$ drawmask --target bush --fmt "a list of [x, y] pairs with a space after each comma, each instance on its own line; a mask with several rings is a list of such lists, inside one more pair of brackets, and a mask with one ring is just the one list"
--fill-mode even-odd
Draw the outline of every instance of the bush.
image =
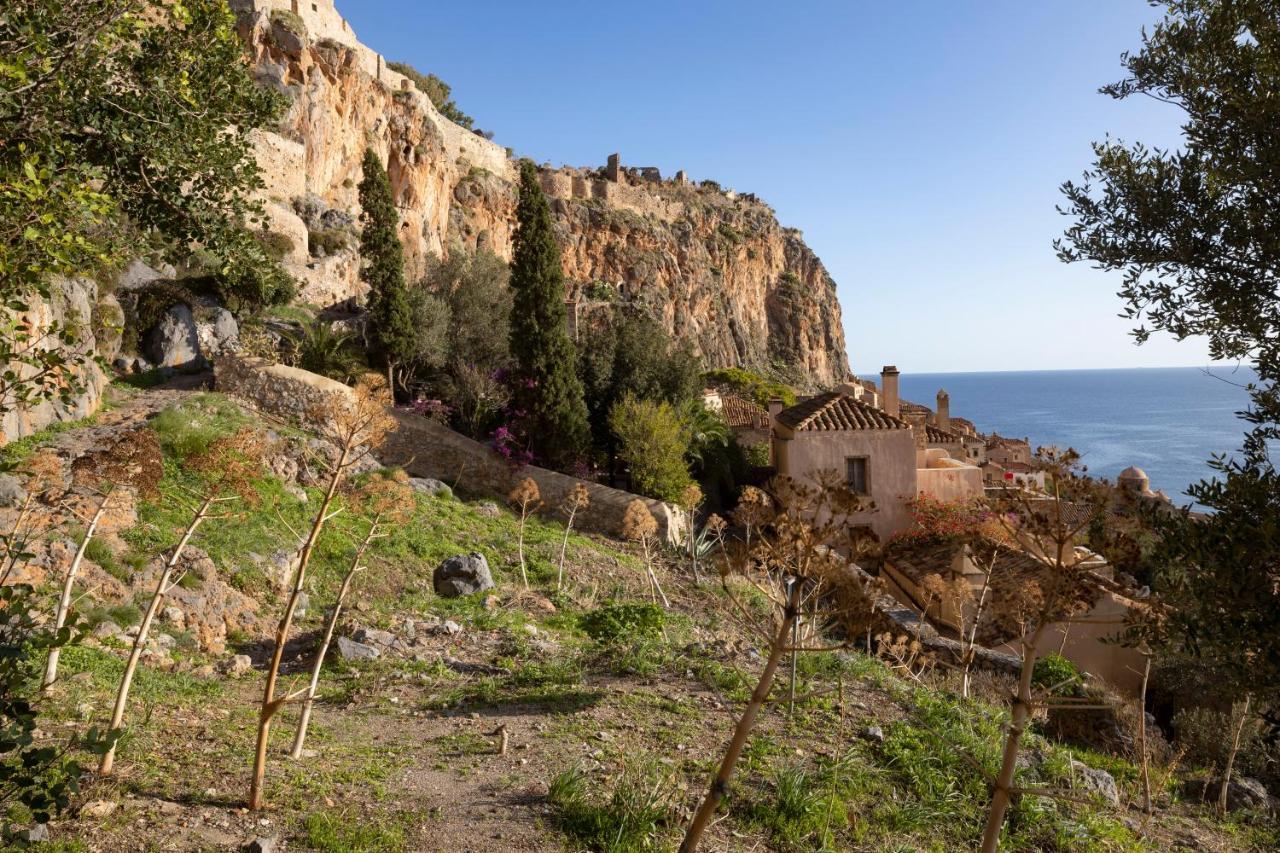
[[282, 233], [263, 230], [253, 232], [254, 238], [263, 248], [269, 257], [276, 261], [280, 261], [295, 250], [295, 244], [291, 237]]
[[658, 770], [656, 765], [647, 765], [639, 770], [629, 769], [622, 774], [606, 801], [596, 794], [597, 786], [578, 769], [563, 772], [554, 778], [549, 787], [548, 800], [553, 810], [553, 821], [569, 836], [588, 849], [613, 853], [634, 853], [662, 849], [660, 834], [672, 811], [671, 780], [668, 773]]
[[665, 626], [666, 612], [657, 605], [649, 603], [609, 603], [579, 616], [582, 629], [594, 640], [603, 643], [641, 639], [652, 639], [660, 637]]
[[1070, 694], [1075, 693], [1081, 681], [1081, 673], [1074, 663], [1056, 652], [1051, 652], [1038, 658], [1035, 663], [1033, 671], [1032, 682], [1035, 686], [1043, 688], [1057, 687], [1059, 693]]
[[355, 235], [351, 228], [341, 227], [329, 227], [308, 231], [308, 244], [309, 254], [314, 257], [321, 257], [333, 255], [351, 248], [355, 242]]
[[618, 456], [626, 462], [630, 469], [632, 488], [641, 494], [663, 501], [676, 502], [692, 481], [685, 458], [688, 449], [685, 429], [677, 412], [669, 403], [638, 399], [627, 393], [610, 411], [609, 424], [618, 442]]
[[348, 384], [368, 370], [368, 365], [352, 334], [332, 327], [329, 323], [318, 322], [305, 327], [297, 334], [290, 336], [295, 364], [305, 370]]
[[795, 405], [797, 398], [794, 390], [783, 383], [776, 381], [744, 368], [733, 367], [708, 371], [704, 377], [710, 383], [727, 386], [731, 389], [753, 400], [759, 405], [767, 407], [770, 401], [775, 398], [781, 399], [785, 406]]
[[747, 462], [753, 467], [768, 467], [771, 463], [771, 449], [768, 442], [762, 442], [756, 444], [745, 446], [744, 451]]

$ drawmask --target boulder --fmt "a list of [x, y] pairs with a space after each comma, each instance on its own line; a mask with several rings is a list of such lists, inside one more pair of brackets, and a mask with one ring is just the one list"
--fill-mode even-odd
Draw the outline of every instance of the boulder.
[[1072, 759], [1070, 766], [1080, 788], [1088, 792], [1101, 797], [1114, 805], [1120, 805], [1120, 797], [1117, 785], [1114, 778], [1106, 771], [1090, 767], [1082, 762]]
[[380, 657], [380, 651], [376, 648], [353, 640], [346, 637], [339, 637], [336, 644], [340, 656], [347, 661], [372, 661]]
[[192, 311], [187, 305], [179, 304], [169, 308], [147, 337], [145, 349], [147, 357], [158, 366], [184, 370], [198, 370], [203, 368], [204, 360], [200, 351], [198, 332]]
[[206, 317], [197, 323], [198, 342], [203, 355], [207, 358], [211, 358], [222, 353], [234, 350], [238, 344], [239, 330], [238, 324], [231, 312], [221, 306], [210, 309]]
[[118, 292], [126, 292], [140, 288], [155, 281], [165, 279], [166, 275], [161, 271], [155, 269], [140, 260], [134, 260], [121, 274], [118, 280], [116, 288]]
[[436, 594], [448, 598], [466, 596], [495, 587], [487, 561], [483, 554], [474, 552], [467, 555], [460, 555], [448, 558], [435, 569], [433, 576], [433, 586]]
[[27, 493], [25, 489], [17, 478], [8, 474], [0, 474], [0, 507], [14, 507], [19, 506], [27, 499]]
[[500, 516], [501, 511], [497, 504], [490, 501], [479, 503], [475, 508], [476, 514], [488, 518], [496, 518]]
[[243, 654], [237, 654], [220, 664], [219, 668], [222, 673], [233, 678], [238, 678], [252, 671], [253, 665], [250, 656]]
[[[1273, 809], [1272, 799], [1264, 786], [1255, 779], [1233, 776], [1227, 787], [1227, 810], [1231, 812], [1242, 811], [1269, 811]], [[1184, 781], [1182, 788], [1183, 793], [1187, 798], [1202, 802], [1217, 803], [1221, 787], [1221, 778], [1195, 778]]]
[[358, 642], [376, 646], [391, 646], [396, 640], [396, 636], [391, 632], [382, 630], [367, 628], [358, 628], [353, 635], [353, 639]]
[[447, 499], [453, 496], [452, 489], [446, 484], [438, 480], [430, 478], [410, 478], [408, 482], [411, 487], [416, 491], [433, 497], [437, 497]]
[[279, 849], [278, 840], [274, 837], [260, 836], [253, 839], [246, 847], [247, 853], [275, 853]]

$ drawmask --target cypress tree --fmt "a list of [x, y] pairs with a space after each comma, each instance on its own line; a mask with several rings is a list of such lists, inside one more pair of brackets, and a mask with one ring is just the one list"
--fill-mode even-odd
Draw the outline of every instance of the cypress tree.
[[589, 424], [582, 386], [575, 369], [575, 351], [566, 329], [565, 291], [560, 253], [553, 231], [550, 212], [533, 163], [525, 159], [522, 166], [510, 282], [514, 297], [510, 328], [510, 349], [515, 363], [516, 385], [514, 400], [516, 409], [524, 413], [524, 425], [532, 450], [538, 456], [562, 467], [584, 456], [589, 448]]
[[363, 215], [359, 249], [364, 263], [363, 279], [370, 287], [365, 337], [372, 353], [386, 370], [389, 386], [395, 394], [397, 369], [413, 350], [415, 334], [413, 311], [405, 280], [403, 250], [397, 231], [399, 222], [387, 172], [373, 149], [366, 149], [363, 161], [363, 175], [357, 191]]

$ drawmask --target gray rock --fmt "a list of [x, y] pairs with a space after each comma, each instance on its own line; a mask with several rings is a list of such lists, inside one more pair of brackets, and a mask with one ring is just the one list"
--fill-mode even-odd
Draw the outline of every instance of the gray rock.
[[353, 635], [353, 639], [358, 642], [378, 646], [391, 646], [397, 639], [395, 635], [391, 632], [382, 630], [367, 628], [358, 628]]
[[1114, 805], [1120, 805], [1120, 797], [1117, 785], [1114, 778], [1106, 771], [1090, 767], [1082, 762], [1072, 759], [1070, 764], [1071, 769], [1081, 788], [1089, 792], [1097, 795]]
[[[1255, 779], [1233, 776], [1227, 788], [1227, 808], [1229, 812], [1242, 811], [1269, 811], [1273, 808], [1270, 796], [1265, 787]], [[1190, 778], [1184, 782], [1182, 788], [1184, 796], [1203, 802], [1216, 803], [1221, 789], [1221, 778]]]
[[179, 370], [198, 370], [203, 368], [204, 360], [200, 351], [198, 332], [191, 310], [188, 306], [180, 304], [169, 308], [154, 328], [148, 333], [145, 350], [147, 357], [161, 367], [167, 367]]
[[213, 307], [197, 325], [199, 343], [203, 355], [207, 358], [235, 349], [238, 342], [239, 328], [234, 316], [224, 307]]
[[163, 608], [163, 616], [166, 621], [177, 625], [181, 625], [185, 623], [185, 615], [182, 609], [176, 606], [170, 605]]
[[23, 840], [30, 844], [42, 843], [50, 840], [47, 824], [43, 823], [38, 823], [28, 829], [22, 834]]
[[475, 512], [482, 517], [491, 518], [496, 518], [502, 513], [497, 504], [490, 501], [479, 503], [475, 508]]
[[157, 280], [161, 280], [166, 277], [163, 272], [156, 270], [140, 260], [134, 260], [122, 273], [117, 283], [117, 292], [125, 292], [137, 289]]
[[463, 629], [461, 625], [451, 620], [446, 620], [438, 631], [451, 636], [455, 636], [462, 633]]
[[474, 552], [468, 555], [461, 555], [448, 558], [439, 565], [433, 574], [433, 586], [436, 594], [448, 598], [469, 595], [495, 587], [487, 561], [483, 554]]
[[885, 739], [885, 735], [881, 727], [877, 725], [870, 725], [861, 732], [861, 737], [865, 740], [877, 743], [883, 743]]
[[438, 480], [430, 478], [410, 478], [408, 482], [415, 491], [435, 497], [446, 499], [452, 498], [453, 494], [452, 489], [446, 484]]
[[137, 360], [134, 356], [122, 356], [116, 358], [112, 363], [113, 368], [119, 373], [127, 375], [134, 373]]
[[279, 849], [278, 840], [274, 837], [259, 836], [253, 839], [245, 848], [249, 853], [275, 853]]
[[376, 660], [381, 654], [378, 649], [345, 637], [338, 637], [337, 642], [338, 652], [345, 661], [367, 661]]
[[92, 634], [95, 638], [104, 639], [121, 634], [122, 630], [119, 625], [114, 622], [106, 619], [95, 627]]
[[242, 654], [238, 654], [223, 662], [219, 666], [220, 671], [226, 675], [233, 678], [238, 678], [252, 671], [253, 668], [250, 656]]
[[0, 474], [0, 507], [14, 507], [19, 506], [27, 499], [27, 493], [25, 489], [17, 478], [8, 474]]

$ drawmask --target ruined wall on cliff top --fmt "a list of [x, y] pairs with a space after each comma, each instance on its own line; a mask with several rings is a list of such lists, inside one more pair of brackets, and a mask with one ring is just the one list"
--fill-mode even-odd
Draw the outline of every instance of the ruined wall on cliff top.
[[[428, 256], [483, 247], [509, 259], [514, 225], [516, 168], [506, 149], [446, 119], [408, 79], [388, 68], [386, 58], [361, 44], [329, 0], [232, 0], [259, 81], [284, 93], [290, 105], [276, 132], [258, 134], [258, 152], [267, 180], [268, 228], [291, 238], [285, 261], [302, 285], [302, 300], [323, 306], [362, 296], [354, 250], [317, 247], [317, 210], [329, 212], [327, 221], [351, 221], [358, 213], [357, 192], [362, 152], [370, 145], [385, 161], [402, 220], [401, 236], [411, 279], [420, 273]], [[786, 367], [815, 385], [834, 383], [849, 373], [835, 284], [797, 231], [780, 227], [771, 208], [752, 197], [675, 181], [656, 181], [631, 169], [609, 178], [605, 169], [542, 169], [542, 184], [551, 199], [573, 298], [585, 297], [587, 283], [605, 282], [621, 300], [646, 307], [674, 333], [690, 338], [711, 366]]]

